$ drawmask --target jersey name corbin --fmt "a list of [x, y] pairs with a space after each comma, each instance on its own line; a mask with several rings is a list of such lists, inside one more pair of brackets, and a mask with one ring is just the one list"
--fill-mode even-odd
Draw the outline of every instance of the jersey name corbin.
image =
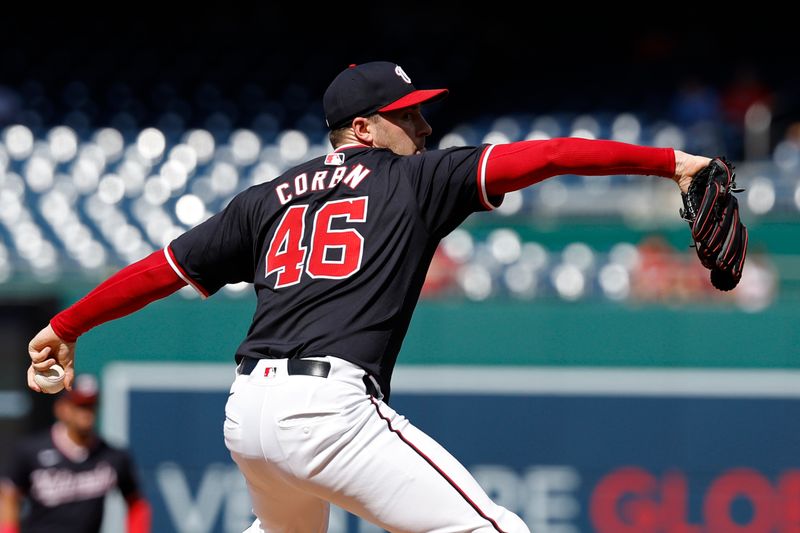
[[[315, 171], [312, 176], [306, 173], [297, 174], [294, 179], [279, 185], [275, 188], [275, 193], [283, 206], [294, 198], [312, 192], [335, 188], [341, 182], [347, 184], [351, 189], [355, 189], [372, 170], [360, 164], [349, 166], [339, 166], [332, 170], [325, 170]], [[328, 160], [334, 158], [326, 157], [326, 165]], [[342, 155], [333, 153], [329, 155]]]

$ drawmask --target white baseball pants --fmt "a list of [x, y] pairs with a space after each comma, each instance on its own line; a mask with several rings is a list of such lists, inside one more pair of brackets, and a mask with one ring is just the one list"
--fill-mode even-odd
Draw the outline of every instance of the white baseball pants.
[[331, 362], [328, 378], [286, 374], [286, 360], [261, 360], [250, 375], [236, 375], [226, 407], [224, 430], [226, 446], [245, 477], [257, 519], [246, 533], [322, 533], [327, 531], [330, 502], [391, 532], [426, 533], [489, 532], [528, 533], [529, 529], [518, 516], [493, 502], [466, 469], [440, 445], [383, 402], [367, 394], [363, 379], [365, 372], [356, 365], [334, 357], [315, 357], [311, 359]]

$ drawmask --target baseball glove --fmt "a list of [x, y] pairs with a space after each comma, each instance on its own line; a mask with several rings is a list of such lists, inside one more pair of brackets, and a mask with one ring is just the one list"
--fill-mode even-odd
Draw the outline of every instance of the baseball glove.
[[680, 215], [689, 223], [696, 252], [703, 266], [710, 270], [710, 279], [714, 287], [722, 291], [728, 291], [734, 288], [740, 281], [747, 251], [748, 237], [747, 229], [740, 220], [738, 200], [732, 193], [744, 191], [736, 187], [734, 167], [729, 161], [722, 157], [716, 157], [708, 165], [694, 176], [686, 193], [682, 193], [684, 208], [680, 210]]

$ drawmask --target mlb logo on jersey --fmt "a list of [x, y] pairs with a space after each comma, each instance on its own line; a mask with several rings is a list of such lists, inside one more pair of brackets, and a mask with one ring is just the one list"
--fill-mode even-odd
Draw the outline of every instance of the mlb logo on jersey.
[[340, 152], [334, 152], [326, 155], [324, 163], [330, 166], [339, 166], [343, 164], [345, 160], [345, 154]]
[[274, 378], [277, 374], [277, 368], [275, 367], [266, 367], [264, 373], [264, 377], [270, 378]]

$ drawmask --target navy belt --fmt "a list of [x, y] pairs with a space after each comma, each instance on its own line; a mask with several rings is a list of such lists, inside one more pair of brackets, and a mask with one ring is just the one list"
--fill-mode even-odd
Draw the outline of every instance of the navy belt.
[[[326, 378], [329, 374], [331, 366], [329, 362], [303, 359], [287, 359], [287, 373], [290, 375], [305, 375]], [[248, 376], [262, 359], [246, 356], [244, 356], [239, 366], [239, 374]]]

